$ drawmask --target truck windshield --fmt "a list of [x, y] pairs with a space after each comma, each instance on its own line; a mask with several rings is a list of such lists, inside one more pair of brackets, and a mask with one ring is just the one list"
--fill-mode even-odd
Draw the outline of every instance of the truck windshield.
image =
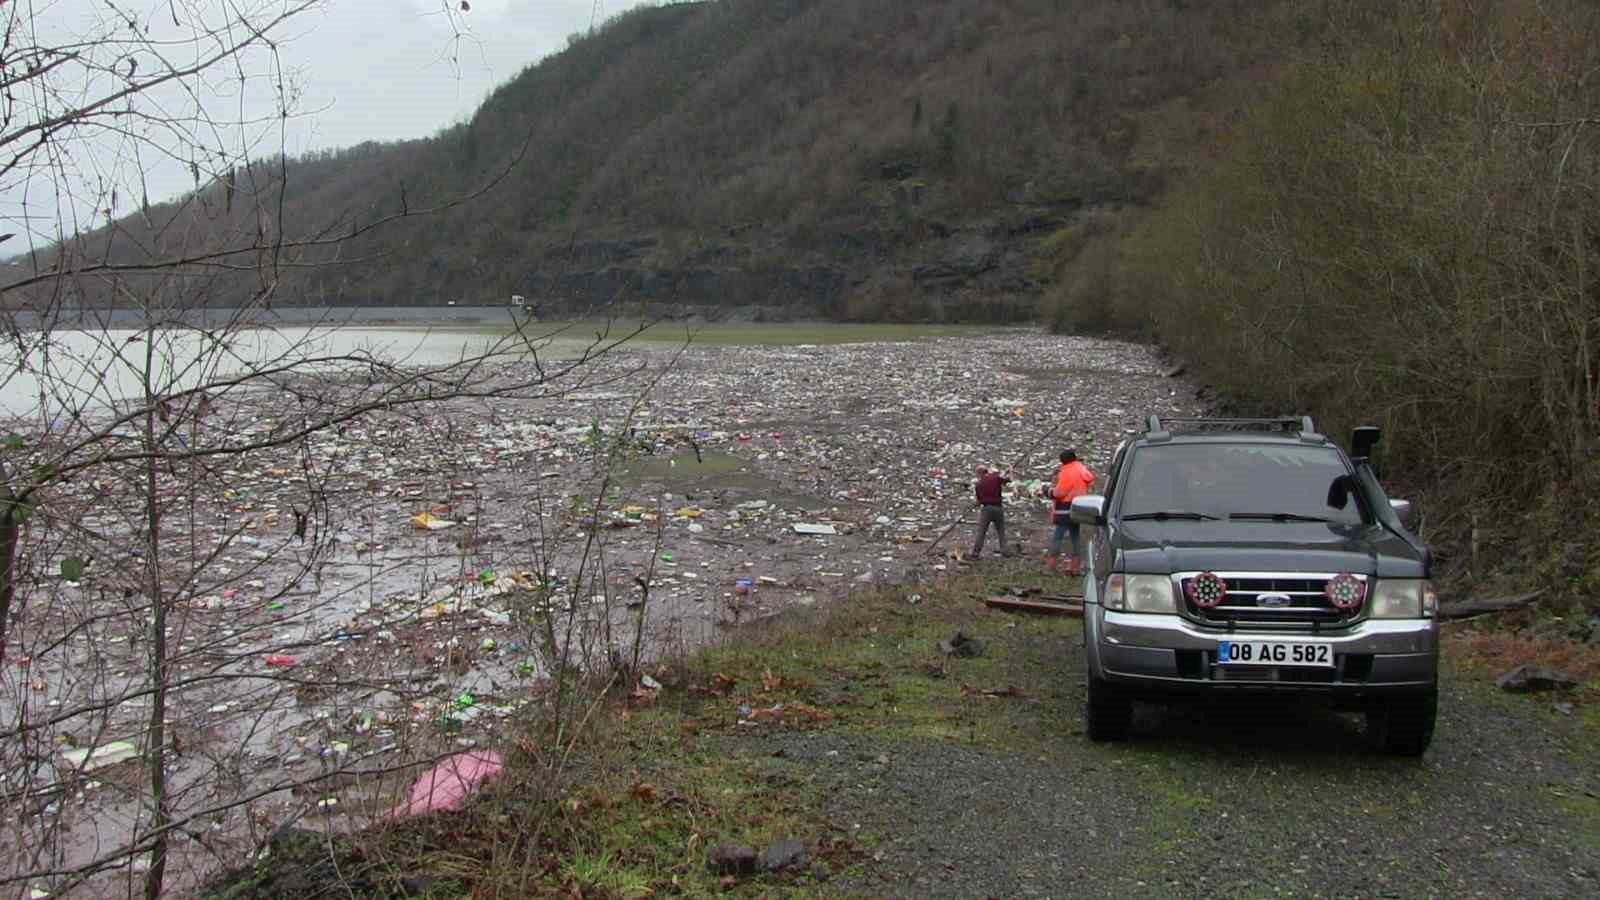
[[1358, 501], [1352, 496], [1342, 509], [1328, 506], [1329, 490], [1335, 479], [1350, 472], [1336, 451], [1328, 447], [1232, 443], [1199, 443], [1141, 447], [1128, 462], [1128, 471], [1118, 490], [1121, 496], [1121, 518], [1190, 518], [1175, 513], [1194, 513], [1208, 518], [1290, 522], [1300, 521], [1362, 524], [1363, 516]]

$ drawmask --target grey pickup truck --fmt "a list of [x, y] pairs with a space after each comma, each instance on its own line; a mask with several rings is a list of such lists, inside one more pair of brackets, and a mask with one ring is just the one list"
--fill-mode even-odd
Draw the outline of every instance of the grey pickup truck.
[[1432, 740], [1437, 701], [1438, 601], [1430, 578], [1431, 552], [1408, 528], [1411, 504], [1387, 497], [1368, 459], [1379, 429], [1356, 428], [1349, 454], [1315, 430], [1309, 416], [1280, 419], [1161, 419], [1151, 415], [1145, 429], [1118, 447], [1103, 494], [1076, 498], [1069, 514], [1094, 529], [1084, 587], [1088, 734], [1094, 741], [1119, 740], [1128, 736], [1133, 700], [1163, 701], [1209, 694], [1264, 692], [1322, 696], [1339, 709], [1365, 712], [1369, 732], [1387, 753], [1420, 756]]

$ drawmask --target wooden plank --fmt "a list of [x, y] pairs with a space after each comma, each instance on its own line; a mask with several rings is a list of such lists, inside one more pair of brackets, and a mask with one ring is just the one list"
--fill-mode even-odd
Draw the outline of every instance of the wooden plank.
[[1515, 596], [1441, 603], [1438, 613], [1440, 620], [1464, 619], [1490, 613], [1512, 611], [1524, 608], [1543, 594], [1544, 590], [1536, 590], [1531, 592]]
[[1083, 614], [1083, 606], [1076, 604], [1039, 600], [1026, 600], [1005, 596], [990, 596], [984, 602], [989, 608], [1007, 611], [1051, 615], [1058, 615], [1081, 618]]

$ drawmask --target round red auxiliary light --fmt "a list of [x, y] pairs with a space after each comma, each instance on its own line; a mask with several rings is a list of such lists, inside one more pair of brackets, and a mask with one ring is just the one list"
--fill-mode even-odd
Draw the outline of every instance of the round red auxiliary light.
[[1197, 606], [1206, 609], [1217, 607], [1226, 599], [1227, 593], [1226, 582], [1214, 572], [1202, 572], [1186, 581], [1184, 587], [1186, 597]]
[[1324, 594], [1327, 600], [1336, 608], [1342, 611], [1352, 611], [1360, 608], [1365, 599], [1366, 583], [1347, 572], [1335, 576], [1326, 583]]

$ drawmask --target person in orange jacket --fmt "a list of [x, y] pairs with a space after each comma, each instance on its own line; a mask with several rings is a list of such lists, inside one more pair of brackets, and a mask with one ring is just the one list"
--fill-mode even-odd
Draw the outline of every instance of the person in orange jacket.
[[1079, 461], [1074, 449], [1068, 448], [1060, 454], [1061, 464], [1057, 471], [1054, 487], [1046, 489], [1053, 502], [1052, 521], [1055, 528], [1046, 557], [1046, 568], [1056, 569], [1065, 536], [1071, 535], [1071, 554], [1068, 561], [1067, 575], [1082, 575], [1082, 564], [1080, 554], [1080, 527], [1071, 519], [1070, 508], [1073, 498], [1087, 494], [1096, 476], [1085, 464]]

